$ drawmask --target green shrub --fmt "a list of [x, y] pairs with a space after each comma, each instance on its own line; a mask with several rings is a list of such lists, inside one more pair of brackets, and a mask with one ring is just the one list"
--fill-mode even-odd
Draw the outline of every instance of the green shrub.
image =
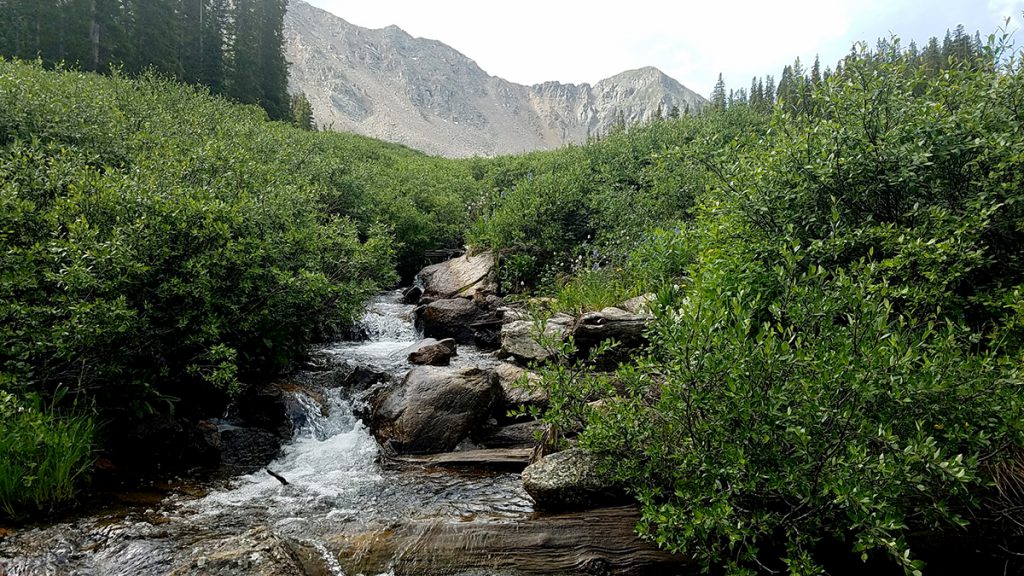
[[955, 323], [924, 324], [894, 312], [890, 302], [870, 291], [878, 268], [861, 263], [848, 272], [827, 270], [807, 263], [807, 255], [784, 248], [770, 267], [731, 253], [692, 272], [693, 281], [682, 291], [666, 290], [660, 295], [658, 320], [652, 328], [650, 357], [617, 372], [621, 393], [595, 409], [587, 408], [583, 445], [603, 456], [613, 475], [630, 487], [644, 505], [641, 533], [669, 550], [695, 556], [709, 567], [727, 565], [739, 572], [774, 563], [761, 548], [784, 544], [783, 560], [793, 573], [815, 573], [814, 545], [827, 538], [847, 539], [858, 552], [883, 551], [911, 571], [919, 567], [905, 539], [912, 531], [964, 525], [991, 483], [985, 467], [1011, 455], [1003, 447], [1022, 444], [1023, 385], [1017, 364], [997, 350], [974, 354], [971, 331]]
[[[921, 569], [911, 535], [955, 532], [983, 515], [1000, 473], [1024, 445], [1020, 294], [1024, 279], [1020, 149], [1024, 148], [1018, 102], [1024, 101], [1024, 72], [1018, 59], [1004, 57], [993, 47], [990, 61], [954, 66], [938, 75], [915, 69], [900, 55], [855, 54], [844, 61], [842, 71], [806, 90], [804, 112], [775, 110], [769, 130], [749, 118], [755, 137], [708, 138], [661, 153], [659, 162], [703, 165], [706, 191], [696, 196], [683, 224], [671, 232], [645, 232], [642, 242], [619, 241], [618, 249], [632, 258], [562, 283], [566, 301], [600, 301], [618, 283], [635, 277], [642, 291], [657, 289], [657, 318], [649, 331], [650, 348], [608, 377], [581, 377], [582, 370], [544, 372], [553, 404], [547, 418], [557, 424], [586, 423], [580, 439], [644, 505], [640, 533], [670, 550], [696, 557], [707, 568], [742, 574], [777, 569], [805, 575], [822, 572], [822, 543], [841, 543], [866, 557], [886, 556], [912, 574]], [[720, 126], [730, 121], [729, 111], [712, 113], [698, 122]], [[596, 392], [606, 396], [599, 404], [589, 404]], [[654, 181], [672, 178], [662, 171]]]

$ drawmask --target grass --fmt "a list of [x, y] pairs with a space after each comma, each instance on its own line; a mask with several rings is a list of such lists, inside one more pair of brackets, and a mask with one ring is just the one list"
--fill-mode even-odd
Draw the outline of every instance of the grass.
[[18, 519], [34, 514], [53, 511], [73, 500], [80, 480], [89, 473], [92, 463], [92, 452], [96, 426], [91, 415], [84, 412], [59, 414], [51, 409], [32, 408], [16, 403], [10, 395], [0, 392], [0, 492], [0, 519]]

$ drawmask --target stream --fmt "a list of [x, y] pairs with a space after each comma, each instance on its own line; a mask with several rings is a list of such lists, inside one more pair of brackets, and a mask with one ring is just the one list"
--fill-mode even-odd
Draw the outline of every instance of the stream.
[[[327, 415], [316, 402], [309, 402], [306, 424], [268, 467], [288, 480], [285, 486], [264, 470], [225, 481], [171, 490], [164, 498], [102, 507], [54, 524], [21, 528], [0, 539], [0, 573], [12, 576], [44, 574], [107, 575], [190, 574], [261, 574], [294, 573], [342, 575], [350, 574], [338, 559], [372, 556], [368, 550], [360, 550], [359, 540], [393, 533], [397, 524], [417, 526], [422, 537], [438, 538], [438, 527], [452, 522], [514, 523], [532, 515], [532, 503], [522, 487], [518, 474], [390, 467], [380, 464], [378, 444], [353, 413], [353, 400], [337, 389], [326, 391]], [[399, 304], [400, 292], [387, 292], [372, 300], [361, 323], [370, 338], [363, 342], [339, 342], [317, 349], [316, 354], [338, 362], [347, 360], [399, 377], [410, 368], [401, 351], [419, 339], [411, 321], [413, 306]], [[452, 364], [490, 366], [497, 362], [492, 355], [463, 345]], [[396, 558], [380, 560], [367, 574], [392, 574]], [[401, 547], [415, 546], [415, 536]]]

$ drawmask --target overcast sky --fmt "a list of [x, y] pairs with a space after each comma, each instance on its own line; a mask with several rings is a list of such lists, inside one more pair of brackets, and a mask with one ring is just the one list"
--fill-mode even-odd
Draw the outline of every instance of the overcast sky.
[[[517, 83], [532, 84], [550, 80], [592, 83], [622, 71], [652, 64], [706, 97], [721, 71], [729, 88], [748, 87], [753, 75], [780, 74], [782, 67], [798, 56], [809, 66], [818, 53], [824, 66], [831, 66], [850, 49], [853, 42], [897, 34], [907, 43], [914, 38], [922, 45], [933, 34], [941, 40], [946, 30], [962, 23], [970, 33], [980, 29], [983, 37], [997, 29], [1007, 16], [1013, 17], [1010, 28], [1018, 29], [1024, 0], [712, 0], [595, 2], [547, 0], [515, 0], [499, 3], [464, 0], [307, 0], [357, 25], [374, 29], [395, 24], [414, 36], [440, 40], [467, 55], [488, 73]], [[1016, 34], [1017, 45], [1024, 45], [1024, 31]]]

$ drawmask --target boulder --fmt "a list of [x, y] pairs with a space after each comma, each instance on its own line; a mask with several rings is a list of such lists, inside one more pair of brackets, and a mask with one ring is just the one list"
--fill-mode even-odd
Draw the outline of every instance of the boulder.
[[[518, 320], [502, 325], [501, 330], [501, 350], [503, 354], [512, 356], [521, 363], [543, 362], [549, 359], [552, 355], [550, 351], [537, 342], [537, 334], [538, 328], [534, 321], [526, 320]], [[543, 332], [545, 336], [561, 340], [569, 333], [570, 326], [574, 320], [566, 314], [557, 314], [545, 321]]]
[[634, 349], [642, 346], [647, 342], [644, 333], [651, 316], [631, 313], [619, 308], [609, 307], [597, 312], [586, 313], [577, 320], [572, 329], [573, 337], [580, 354], [584, 355], [601, 342], [610, 339], [615, 339], [620, 345], [622, 349]]
[[630, 313], [643, 316], [653, 317], [650, 308], [651, 304], [655, 301], [656, 297], [654, 293], [647, 293], [627, 300], [622, 303], [618, 307]]
[[522, 474], [523, 487], [533, 499], [537, 508], [545, 510], [561, 510], [589, 508], [623, 499], [623, 492], [617, 487], [599, 474], [593, 457], [579, 448], [572, 448], [550, 454], [527, 467]]
[[437, 300], [418, 309], [418, 315], [419, 323], [425, 337], [432, 338], [452, 338], [461, 343], [475, 343], [477, 339], [477, 333], [481, 326], [486, 326], [493, 322], [496, 318], [493, 312], [481, 307], [471, 299], [461, 298]]
[[111, 435], [109, 450], [113, 468], [130, 476], [179, 473], [195, 468], [211, 468], [216, 466], [220, 458], [221, 438], [207, 421], [194, 422], [188, 419], [170, 415], [154, 415], [127, 427], [121, 428]]
[[545, 391], [539, 388], [540, 378], [537, 374], [515, 365], [507, 362], [503, 362], [494, 368], [496, 374], [503, 393], [505, 404], [508, 409], [524, 406], [534, 406], [540, 408], [546, 407], [548, 403], [548, 397]]
[[275, 459], [281, 449], [281, 439], [273, 433], [258, 428], [223, 425], [219, 427], [221, 451], [221, 470], [225, 473], [232, 475], [249, 474], [265, 466]]
[[500, 400], [501, 390], [494, 373], [474, 367], [454, 368], [423, 366], [411, 369], [401, 384], [384, 388], [372, 398], [369, 425], [378, 441], [399, 453], [409, 454], [446, 452], [452, 450], [475, 429], [489, 417], [496, 403]]
[[497, 315], [501, 320], [504, 325], [515, 321], [528, 320], [530, 319], [528, 311], [524, 309], [510, 306], [504, 306], [497, 309]]
[[[238, 415], [245, 424], [255, 426], [272, 432], [284, 439], [291, 439], [295, 432], [308, 423], [308, 406], [311, 401], [324, 405], [324, 401], [314, 392], [290, 382], [275, 382], [268, 385], [248, 390], [237, 399], [236, 406]], [[298, 395], [305, 395], [305, 401]]]
[[450, 338], [442, 340], [438, 340], [431, 338], [427, 338], [409, 347], [402, 351], [402, 355], [406, 356], [409, 362], [413, 364], [440, 366], [445, 366], [449, 365], [452, 357], [456, 355], [457, 344], [455, 340]]
[[495, 258], [493, 253], [489, 251], [474, 255], [468, 253], [460, 257], [427, 267], [421, 270], [417, 276], [417, 284], [423, 287], [422, 296], [443, 299], [458, 297], [471, 298], [479, 291], [496, 292], [498, 287], [495, 269]]
[[421, 298], [423, 295], [423, 288], [419, 286], [413, 286], [403, 291], [401, 300], [403, 304], [415, 304], [419, 303]]

